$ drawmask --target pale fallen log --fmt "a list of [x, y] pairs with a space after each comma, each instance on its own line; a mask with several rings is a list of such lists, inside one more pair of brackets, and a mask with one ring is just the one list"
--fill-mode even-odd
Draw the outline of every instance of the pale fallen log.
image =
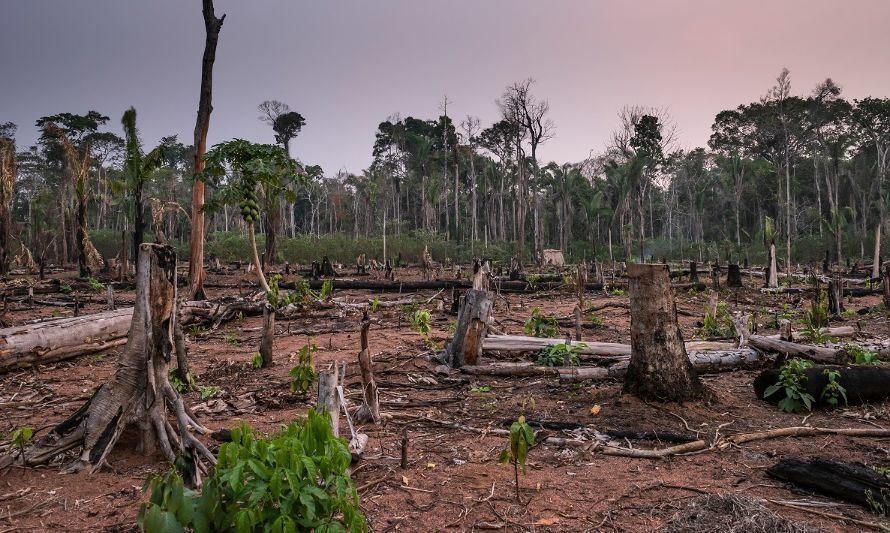
[[[465, 365], [459, 369], [464, 373], [474, 375], [482, 375], [504, 377], [556, 376], [563, 382], [598, 381], [609, 379], [619, 379], [623, 377], [628, 367], [630, 355], [617, 357], [610, 366], [581, 366], [553, 367], [543, 366], [530, 362], [511, 363], [497, 362], [486, 365]], [[710, 373], [728, 371], [739, 368], [750, 368], [758, 366], [769, 360], [754, 349], [744, 348], [728, 350], [705, 350], [697, 352], [688, 352], [688, 357], [698, 373]]]
[[739, 347], [751, 346], [757, 349], [769, 352], [784, 354], [789, 357], [800, 357], [823, 363], [833, 364], [844, 363], [850, 358], [844, 348], [806, 345], [760, 335], [754, 335], [749, 332], [748, 326], [750, 322], [750, 316], [745, 314], [738, 314], [733, 317], [733, 324], [739, 337]]
[[[858, 328], [851, 326], [838, 326], [836, 327], [828, 327], [820, 329], [820, 334], [831, 337], [853, 337], [859, 332]], [[794, 339], [805, 338], [804, 332], [800, 331], [792, 331], [792, 338]], [[782, 339], [781, 334], [764, 336], [773, 339]]]
[[[489, 335], [484, 338], [482, 344], [482, 352], [535, 352], [553, 345], [564, 344], [566, 339], [554, 338], [543, 338], [513, 335]], [[586, 356], [618, 357], [625, 356], [629, 357], [631, 353], [631, 344], [591, 341], [571, 342], [577, 348], [577, 352], [584, 360]], [[690, 341], [685, 343], [687, 352], [695, 352], [709, 350], [732, 350], [736, 347], [736, 343], [705, 341]]]
[[0, 371], [6, 371], [13, 368], [55, 362], [87, 353], [92, 353], [125, 344], [132, 319], [133, 307], [90, 315], [60, 319], [34, 324], [0, 329]]

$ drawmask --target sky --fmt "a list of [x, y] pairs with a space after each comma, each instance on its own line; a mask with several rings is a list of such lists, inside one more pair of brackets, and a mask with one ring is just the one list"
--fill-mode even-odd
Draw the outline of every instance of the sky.
[[[274, 143], [272, 128], [258, 120], [257, 105], [266, 99], [279, 99], [306, 117], [307, 124], [292, 145], [292, 153], [306, 163], [321, 165], [329, 176], [341, 170], [359, 172], [370, 164], [375, 129], [391, 115], [436, 118], [444, 95], [452, 102], [447, 109], [456, 122], [470, 114], [479, 117], [484, 128], [499, 119], [496, 101], [507, 85], [530, 77], [535, 79], [534, 94], [548, 101], [557, 131], [539, 150], [542, 161], [577, 162], [604, 149], [623, 105], [664, 107], [674, 118], [684, 148], [705, 145], [716, 112], [756, 100], [770, 88], [782, 67], [790, 68], [793, 94], [806, 94], [828, 76], [836, 80], [848, 98], [890, 95], [890, 0], [865, 0], [446, 0], [216, 0], [216, 11], [227, 15], [220, 37], [214, 73], [213, 110], [209, 138], [211, 144], [236, 137]], [[138, 125], [147, 150], [163, 136], [175, 134], [187, 145], [192, 141], [199, 90], [204, 37], [200, 0], [1, 0], [0, 13], [0, 122], [17, 122], [19, 147], [32, 145], [39, 135], [33, 123], [41, 116], [63, 112], [84, 113], [92, 108], [110, 117], [108, 130], [121, 134], [120, 117], [131, 104], [138, 110]]]

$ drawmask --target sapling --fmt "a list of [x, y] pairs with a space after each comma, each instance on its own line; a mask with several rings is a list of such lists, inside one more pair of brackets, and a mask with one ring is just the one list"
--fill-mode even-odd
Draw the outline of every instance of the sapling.
[[510, 447], [502, 451], [499, 460], [500, 463], [512, 463], [514, 467], [514, 476], [517, 502], [521, 503], [519, 476], [520, 466], [524, 475], [526, 472], [526, 461], [529, 448], [534, 445], [535, 439], [534, 432], [531, 427], [527, 424], [524, 416], [520, 416], [511, 426], [510, 431]]

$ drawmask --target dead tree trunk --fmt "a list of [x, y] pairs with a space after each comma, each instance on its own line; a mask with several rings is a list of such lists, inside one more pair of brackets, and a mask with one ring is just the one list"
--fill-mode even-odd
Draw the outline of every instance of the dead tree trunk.
[[364, 422], [370, 420], [376, 424], [380, 422], [379, 400], [377, 388], [373, 372], [373, 362], [369, 350], [368, 335], [370, 324], [367, 312], [365, 312], [362, 321], [360, 341], [360, 351], [358, 358], [361, 374], [362, 387], [364, 403], [355, 414], [357, 422]]
[[627, 264], [627, 273], [629, 284], [631, 311], [631, 337], [632, 353], [624, 385], [624, 391], [645, 398], [675, 401], [685, 401], [700, 398], [704, 389], [686, 353], [682, 335], [677, 322], [675, 305], [669, 279], [669, 269], [666, 265]]
[[736, 264], [731, 264], [728, 266], [727, 277], [727, 281], [726, 285], [730, 288], [742, 288], [743, 284], [740, 266]]
[[332, 431], [335, 437], [339, 437], [339, 422], [340, 400], [336, 390], [339, 383], [339, 369], [335, 360], [333, 370], [323, 370], [318, 372], [318, 381], [316, 410], [325, 410], [331, 418], [331, 425]]
[[[202, 61], [200, 94], [194, 135], [195, 157], [194, 171], [196, 175], [202, 172], [205, 166], [203, 158], [206, 152], [207, 140], [212, 110], [212, 77], [219, 35], [225, 16], [217, 17], [214, 9], [213, 0], [202, 0], [202, 10], [205, 27], [205, 45]], [[204, 284], [205, 275], [204, 264], [204, 201], [205, 185], [203, 179], [195, 179], [192, 189], [192, 206], [189, 269], [189, 299], [200, 300], [205, 299]]]
[[830, 497], [854, 503], [873, 510], [877, 506], [886, 510], [890, 505], [890, 481], [886, 476], [863, 464], [843, 463], [819, 459], [807, 459], [785, 458], [767, 470], [768, 475], [775, 478]]
[[482, 341], [486, 332], [493, 303], [487, 290], [487, 282], [488, 269], [486, 264], [476, 273], [473, 283], [473, 288], [468, 290], [463, 298], [459, 313], [455, 334], [447, 350], [447, 359], [453, 367], [458, 368], [465, 365], [475, 365], [482, 349]]
[[263, 315], [262, 336], [259, 351], [262, 361], [262, 367], [267, 368], [271, 366], [273, 359], [273, 349], [275, 329], [275, 310], [268, 304], [263, 307]]
[[[209, 463], [216, 463], [213, 454], [191, 434], [190, 426], [200, 433], [206, 431], [185, 406], [181, 397], [171, 386], [168, 379], [168, 368], [173, 351], [172, 332], [176, 318], [176, 254], [173, 248], [165, 245], [143, 244], [140, 249], [136, 300], [128, 339], [113, 380], [99, 387], [89, 401], [69, 418], [56, 426], [48, 436], [25, 452], [25, 462], [30, 465], [45, 463], [61, 453], [76, 448], [81, 448], [80, 456], [68, 467], [71, 472], [86, 469], [93, 473], [104, 465], [107, 455], [114, 447], [125, 428], [133, 424], [140, 431], [139, 448], [143, 454], [152, 454], [158, 446], [168, 461], [173, 462], [179, 454], [196, 460], [189, 483], [199, 485], [201, 474], [206, 474]], [[168, 418], [168, 408], [172, 409], [177, 423], [176, 429]]]
[[885, 308], [890, 309], [890, 261], [884, 265], [883, 284], [882, 288], [883, 290], [883, 301], [885, 305]]
[[828, 309], [830, 314], [834, 316], [840, 316], [843, 312], [843, 282], [840, 275], [836, 275], [829, 281], [828, 288]]

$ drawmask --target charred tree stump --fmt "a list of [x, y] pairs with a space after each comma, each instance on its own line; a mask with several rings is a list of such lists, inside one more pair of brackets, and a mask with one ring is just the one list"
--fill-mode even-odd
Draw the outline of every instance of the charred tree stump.
[[[168, 369], [174, 349], [172, 331], [177, 318], [176, 283], [176, 253], [171, 246], [143, 243], [140, 247], [136, 300], [127, 343], [120, 358], [116, 373], [112, 381], [99, 387], [91, 398], [73, 415], [56, 426], [49, 435], [26, 451], [23, 458], [30, 465], [46, 463], [61, 453], [77, 448], [81, 450], [76, 460], [68, 467], [68, 471], [87, 470], [94, 473], [105, 464], [107, 455], [114, 448], [125, 428], [132, 425], [139, 429], [139, 450], [150, 455], [158, 447], [171, 464], [179, 455], [193, 460], [187, 482], [199, 486], [202, 474], [206, 474], [209, 464], [215, 464], [215, 458], [206, 447], [191, 434], [190, 426], [200, 433], [206, 431], [186, 407], [181, 396], [173, 389], [168, 379]], [[172, 409], [176, 423], [175, 428], [168, 417], [168, 408]]]
[[106, 287], [106, 291], [107, 309], [111, 311], [115, 310], [114, 292], [113, 287], [110, 283]]
[[843, 283], [840, 275], [837, 275], [829, 281], [828, 288], [828, 310], [831, 315], [836, 316], [840, 316], [843, 312]]
[[825, 275], [826, 274], [830, 273], [830, 261], [829, 252], [830, 251], [826, 250], [822, 264], [822, 271]]
[[890, 478], [865, 465], [856, 463], [843, 463], [820, 459], [805, 460], [796, 458], [787, 458], [766, 470], [769, 476], [827, 496], [857, 504], [873, 510], [877, 505], [886, 510], [890, 505]]
[[376, 424], [380, 422], [379, 400], [377, 386], [374, 378], [373, 369], [373, 363], [369, 349], [368, 334], [370, 326], [370, 321], [366, 311], [363, 315], [360, 339], [360, 350], [358, 358], [361, 374], [363, 397], [364, 403], [355, 414], [357, 422], [361, 422], [372, 421]]
[[669, 270], [665, 265], [627, 264], [627, 273], [629, 283], [631, 318], [631, 340], [632, 352], [624, 384], [624, 391], [645, 398], [685, 402], [702, 396], [704, 389], [687, 355], [681, 332], [677, 322], [675, 305], [669, 277]]
[[727, 276], [727, 280], [726, 285], [730, 288], [742, 288], [743, 284], [741, 270], [738, 264], [730, 264], [728, 267]]
[[717, 262], [712, 265], [711, 271], [712, 287], [715, 291], [719, 291], [720, 287], [721, 268]]
[[580, 307], [576, 306], [574, 310], [575, 330], [575, 341], [579, 343], [582, 339], [582, 312]]
[[697, 263], [694, 261], [690, 261], [689, 270], [689, 283], [699, 283], [699, 279], [697, 269]]

